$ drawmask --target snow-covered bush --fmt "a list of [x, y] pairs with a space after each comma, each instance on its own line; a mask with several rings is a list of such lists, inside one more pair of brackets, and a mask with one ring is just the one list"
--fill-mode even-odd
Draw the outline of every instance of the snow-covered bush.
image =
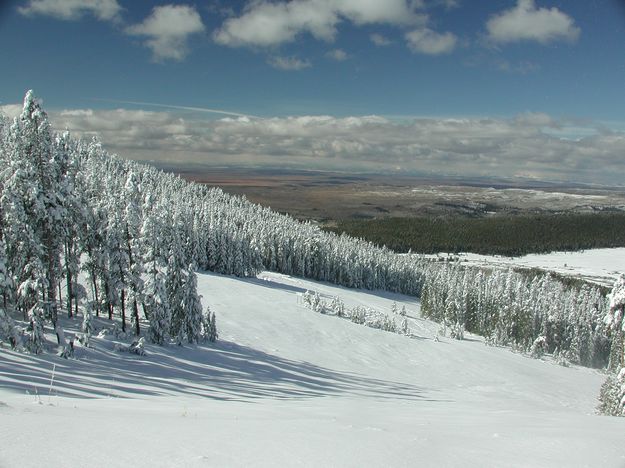
[[7, 312], [0, 306], [0, 340], [10, 343], [11, 348], [16, 349], [20, 347], [21, 342], [18, 330], [13, 321]]
[[403, 321], [402, 319], [401, 329], [401, 333], [407, 336], [411, 335], [410, 334], [410, 331], [407, 319], [404, 317]]
[[547, 352], [547, 348], [546, 339], [544, 336], [539, 336], [533, 342], [529, 353], [532, 358], [538, 359], [542, 357]]
[[331, 302], [328, 308], [329, 308], [330, 312], [339, 317], [343, 317], [345, 314], [345, 308], [344, 304], [340, 298], [336, 296], [334, 297], [333, 297]]
[[118, 352], [125, 352], [141, 356], [145, 356], [145, 338], [141, 336], [138, 340], [134, 340], [131, 344], [127, 346], [122, 344], [116, 343], [113, 349]]
[[465, 339], [464, 338], [464, 324], [458, 321], [450, 325], [449, 330], [450, 328], [450, 337], [454, 339], [461, 340]]
[[45, 322], [42, 309], [34, 305], [29, 312], [29, 325], [27, 329], [27, 340], [25, 346], [32, 353], [38, 354], [43, 351], [45, 342], [44, 327]]

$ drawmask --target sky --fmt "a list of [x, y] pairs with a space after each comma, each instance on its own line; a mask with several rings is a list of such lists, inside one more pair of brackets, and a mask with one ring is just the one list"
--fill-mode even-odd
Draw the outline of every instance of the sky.
[[625, 2], [618, 0], [504, 0], [479, 2], [464, 0], [264, 0], [183, 2], [123, 0], [26, 0], [0, 2], [0, 33], [2, 65], [0, 76], [0, 109], [11, 118], [17, 114], [25, 91], [32, 88], [42, 101], [55, 128], [82, 137], [98, 136], [105, 148], [124, 157], [168, 163], [335, 170], [341, 171], [534, 179], [548, 181], [625, 185]]

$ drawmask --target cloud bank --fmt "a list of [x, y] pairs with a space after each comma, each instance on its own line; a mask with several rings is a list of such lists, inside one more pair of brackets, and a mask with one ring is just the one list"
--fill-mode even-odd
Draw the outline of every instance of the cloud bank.
[[[542, 180], [613, 184], [622, 185], [625, 172], [625, 133], [586, 126], [575, 128], [580, 123], [562, 122], [542, 113], [523, 114], [511, 119], [474, 118], [458, 119], [419, 118], [397, 121], [378, 116], [360, 116], [356, 117], [308, 116], [258, 119], [246, 117], [231, 117], [215, 120], [207, 120], [197, 113], [182, 113], [123, 109], [111, 110], [75, 109], [49, 113], [52, 122], [56, 129], [68, 129], [75, 135], [83, 137], [98, 136], [108, 150], [128, 158], [144, 160], [159, 160], [171, 163], [244, 164], [341, 170], [392, 172], [399, 169], [406, 172], [464, 176], [518, 177]], [[5, 106], [5, 113], [14, 112], [20, 106]]]

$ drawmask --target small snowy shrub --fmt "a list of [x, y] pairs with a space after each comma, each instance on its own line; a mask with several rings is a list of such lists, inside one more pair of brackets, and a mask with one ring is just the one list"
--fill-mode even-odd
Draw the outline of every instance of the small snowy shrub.
[[410, 335], [410, 330], [408, 324], [408, 322], [406, 318], [404, 318], [402, 322], [401, 329], [401, 333], [407, 336]]
[[28, 334], [27, 337], [26, 348], [32, 353], [37, 354], [43, 351], [45, 341], [44, 330], [44, 319], [42, 309], [36, 306], [35, 306], [29, 310], [29, 325], [27, 329]]
[[143, 336], [136, 341], [133, 341], [129, 347], [128, 348], [128, 352], [136, 354], [141, 356], [145, 355], [145, 350], [144, 348], [145, 344], [145, 340]]
[[122, 344], [116, 343], [113, 349], [118, 352], [126, 352], [139, 355], [141, 356], [145, 355], [145, 350], [144, 348], [145, 344], [145, 340], [143, 336], [137, 340], [133, 341], [130, 345], [126, 346]]
[[349, 319], [354, 323], [359, 324], [364, 324], [366, 321], [366, 311], [363, 307], [357, 306], [349, 311], [348, 314]]
[[461, 322], [456, 322], [450, 326], [450, 337], [454, 339], [461, 340], [463, 340], [464, 336], [464, 324], [460, 323]]
[[339, 317], [343, 317], [345, 313], [345, 308], [343, 303], [340, 298], [335, 296], [332, 300], [329, 307], [330, 311]]
[[537, 359], [541, 358], [547, 351], [547, 344], [545, 336], [540, 336], [536, 338], [532, 344], [529, 352], [531, 357]]

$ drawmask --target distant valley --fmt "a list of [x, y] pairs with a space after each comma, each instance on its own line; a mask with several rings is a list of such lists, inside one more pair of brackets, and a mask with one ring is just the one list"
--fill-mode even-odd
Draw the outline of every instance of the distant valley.
[[479, 217], [500, 214], [543, 214], [569, 212], [586, 213], [613, 211], [625, 211], [625, 188], [554, 184], [531, 181], [503, 181], [396, 175], [353, 174], [330, 172], [266, 169], [183, 167], [161, 167], [166, 171], [180, 174], [184, 179], [222, 188], [227, 193], [246, 196], [249, 200], [297, 218], [331, 224], [334, 220], [457, 215]]

